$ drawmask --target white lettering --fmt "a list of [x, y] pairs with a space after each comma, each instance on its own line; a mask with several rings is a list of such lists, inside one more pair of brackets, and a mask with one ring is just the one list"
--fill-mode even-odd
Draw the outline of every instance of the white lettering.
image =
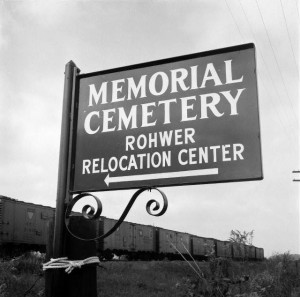
[[143, 98], [146, 97], [146, 76], [148, 75], [142, 75], [139, 81], [138, 85], [136, 85], [134, 80], [133, 77], [131, 77], [127, 78], [128, 84], [128, 100], [130, 100], [132, 99], [131, 95], [133, 92], [134, 98], [137, 98], [140, 91], [140, 95], [139, 98]]
[[90, 174], [90, 170], [89, 168], [91, 165], [91, 161], [87, 159], [88, 160], [83, 160], [83, 163], [82, 174], [86, 174], [84, 173]]
[[230, 93], [230, 91], [219, 92], [223, 94], [230, 104], [231, 108], [231, 112], [230, 115], [237, 115], [237, 103], [241, 94], [245, 89], [246, 88], [242, 89], [238, 89], [236, 97], [234, 99]]
[[185, 85], [184, 81], [187, 77], [188, 76], [188, 72], [185, 68], [181, 68], [179, 69], [171, 70], [171, 80], [172, 84], [171, 89], [171, 93], [178, 92], [177, 87], [177, 85], [179, 85], [181, 89], [181, 90], [186, 91], [190, 88]]
[[219, 144], [218, 146], [210, 146], [210, 148], [213, 152], [213, 162], [217, 162], [217, 149], [221, 149], [220, 148]]
[[89, 85], [90, 90], [89, 93], [89, 106], [93, 106], [93, 100], [94, 98], [95, 104], [98, 104], [101, 94], [102, 96], [102, 100], [101, 104], [103, 104], [107, 103], [107, 82], [103, 82], [98, 92], [97, 92], [94, 84]]
[[110, 116], [111, 113], [115, 113], [116, 110], [114, 109], [106, 109], [108, 110], [103, 110], [103, 128], [102, 132], [108, 132], [115, 131], [115, 128], [117, 127], [113, 127], [109, 128], [109, 122], [110, 124], [113, 120], [113, 116]]
[[91, 120], [93, 116], [97, 116], [99, 119], [100, 117], [99, 111], [94, 111], [90, 113], [89, 113], [85, 119], [84, 124], [84, 130], [85, 130], [87, 134], [94, 134], [98, 132], [100, 128], [100, 126], [96, 127], [98, 128], [94, 130], [91, 129]]
[[241, 144], [233, 144], [233, 158], [236, 162], [237, 158], [237, 155], [241, 161], [242, 160], [244, 159], [242, 155], [242, 153], [244, 150], [244, 146]]
[[182, 158], [182, 154], [187, 154], [188, 150], [187, 149], [184, 149], [180, 150], [180, 151], [178, 155], [178, 161], [180, 165], [187, 165], [188, 163], [187, 159], [186, 161], [183, 161]]
[[164, 108], [164, 124], [169, 124], [171, 122], [170, 119], [170, 103], [172, 102], [176, 103], [176, 99], [170, 99], [168, 100], [160, 101], [158, 102], [158, 106], [162, 104], [163, 104]]
[[196, 100], [196, 97], [194, 96], [190, 96], [192, 97], [186, 97], [180, 98], [181, 102], [181, 107], [182, 113], [181, 118], [181, 122], [187, 121], [191, 121], [196, 119], [197, 116], [196, 115], [192, 117], [188, 117], [188, 110], [194, 110], [194, 102], [191, 102], [191, 104], [188, 104], [188, 101], [192, 100]]
[[148, 112], [149, 107], [157, 105], [156, 104], [155, 102], [151, 102], [142, 105], [142, 111], [143, 115], [142, 120], [142, 125], [141, 127], [155, 126], [156, 123], [156, 119], [154, 122], [149, 122], [149, 118], [152, 117], [153, 117], [153, 110], [149, 111]]
[[217, 72], [214, 67], [213, 63], [208, 63], [206, 67], [206, 68], [203, 80], [200, 88], [202, 88], [206, 87], [206, 82], [209, 80], [213, 80], [215, 85], [215, 86], [222, 85], [222, 83], [217, 73]]
[[92, 172], [94, 173], [98, 173], [101, 171], [98, 169], [99, 163], [98, 165], [99, 159], [98, 157], [97, 159], [93, 159], [93, 165], [92, 169], [93, 167]]
[[135, 137], [133, 136], [126, 136], [126, 150], [127, 152], [130, 148], [130, 150], [134, 150], [133, 145], [133, 144], [135, 141]]
[[115, 102], [124, 101], [125, 97], [125, 96], [118, 98], [118, 94], [122, 92], [123, 86], [119, 84], [126, 82], [125, 81], [124, 79], [118, 79], [120, 80], [116, 80], [112, 81], [112, 100], [113, 104]]
[[225, 157], [228, 155], [229, 155], [230, 152], [228, 151], [230, 150], [226, 149], [230, 147], [230, 144], [226, 144], [228, 145], [222, 145], [222, 160], [226, 162], [227, 161], [231, 161], [231, 158], [229, 157]]
[[198, 75], [197, 73], [198, 65], [194, 66], [192, 66], [191, 69], [191, 89], [198, 89], [198, 83], [197, 81]]
[[243, 80], [243, 75], [241, 78], [234, 80], [232, 77], [232, 63], [231, 65], [232, 60], [226, 60], [225, 63], [226, 80], [226, 84], [228, 84], [242, 82]]
[[[208, 94], [200, 95], [201, 105], [201, 119], [206, 118], [208, 118], [207, 111], [208, 107], [210, 109], [215, 116], [220, 117], [225, 113], [221, 113], [217, 110], [216, 106], [220, 101], [220, 96], [216, 93], [212, 93]], [[213, 100], [209, 103], [207, 102], [207, 98], [208, 98], [211, 97], [212, 99]]]
[[122, 123], [123, 123], [126, 130], [129, 128], [130, 123], [131, 121], [131, 125], [130, 129], [134, 129], [137, 128], [137, 105], [133, 105], [130, 110], [129, 115], [127, 116], [123, 107], [118, 108], [119, 114], [119, 121], [118, 130], [122, 130]]
[[[166, 92], [167, 89], [169, 84], [169, 80], [167, 74], [163, 72], [155, 72], [151, 77], [149, 81], [149, 91], [150, 91], [152, 95], [158, 96], [161, 95]], [[157, 91], [156, 86], [156, 80], [159, 75], [161, 78], [161, 82], [162, 82], [161, 86], [161, 90], [159, 91]]]

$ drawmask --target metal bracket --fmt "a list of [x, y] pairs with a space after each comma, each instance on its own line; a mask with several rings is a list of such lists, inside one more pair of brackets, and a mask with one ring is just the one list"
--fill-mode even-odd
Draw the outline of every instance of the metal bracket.
[[[97, 204], [97, 208], [96, 212], [94, 207], [90, 205], [85, 205], [82, 209], [82, 214], [85, 219], [90, 219], [94, 220], [99, 219], [102, 212], [102, 204], [99, 198], [94, 195], [85, 192], [78, 195], [71, 200], [67, 207], [65, 214], [65, 224], [66, 228], [71, 235], [76, 238], [80, 240], [87, 241], [97, 240], [102, 239], [107, 237], [117, 230], [117, 229], [122, 223], [125, 219], [130, 210], [137, 198], [140, 194], [147, 190], [151, 191], [152, 190], [157, 190], [161, 195], [163, 199], [163, 205], [160, 211], [160, 202], [153, 199], [149, 200], [146, 205], [146, 209], [148, 213], [153, 216], [159, 216], [163, 215], [166, 211], [168, 206], [168, 201], [166, 195], [160, 190], [156, 188], [152, 187], [145, 187], [147, 188], [142, 188], [135, 192], [116, 224], [106, 233], [98, 237], [87, 239], [76, 236], [73, 232], [70, 231], [69, 226], [69, 222], [71, 215], [72, 209], [76, 203], [81, 199], [87, 196], [90, 196], [94, 198]], [[159, 211], [159, 212], [155, 213], [154, 211]]]

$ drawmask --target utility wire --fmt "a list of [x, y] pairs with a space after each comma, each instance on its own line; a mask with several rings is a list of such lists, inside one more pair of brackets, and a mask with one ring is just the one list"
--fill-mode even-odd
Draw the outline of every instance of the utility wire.
[[[262, 54], [259, 47], [258, 46], [258, 51], [261, 57], [273, 85], [273, 87], [277, 95], [277, 98], [280, 98], [278, 90], [274, 82], [273, 78], [270, 73], [266, 63]], [[227, 7], [238, 31], [241, 38], [242, 39], [244, 40], [243, 36], [240, 30], [236, 19], [227, 1], [225, 0]], [[242, 5], [240, 1], [239, 2], [239, 3], [242, 9], [244, 15], [250, 28], [251, 33], [254, 40], [255, 40], [255, 36], [253, 31], [252, 30], [250, 22]], [[282, 115], [278, 112], [276, 106], [275, 108], [276, 112], [278, 115], [278, 119], [280, 123], [285, 131], [288, 136], [289, 134], [286, 127], [283, 123]], [[263, 86], [267, 93], [267, 89], [264, 85], [263, 81], [260, 76], [261, 75], [257, 74], [259, 79], [262, 83]], [[289, 135], [293, 138], [294, 138], [293, 135]], [[287, 119], [288, 118], [290, 117], [286, 115]], [[294, 147], [292, 144], [291, 142], [291, 146]]]
[[[270, 79], [276, 94], [277, 94], [277, 98], [280, 98], [278, 89], [271, 74], [263, 55], [260, 49], [260, 47], [257, 47], [258, 51], [259, 54], [265, 67], [265, 68]], [[255, 35], [248, 17], [243, 6], [241, 2], [241, 0], [239, 0], [239, 3], [242, 10], [243, 14], [250, 29], [252, 36], [253, 39], [256, 40]], [[277, 115], [278, 113], [278, 118], [282, 126], [285, 130], [288, 135], [287, 130], [285, 126], [282, 121], [284, 119], [281, 119], [281, 113], [280, 113], [276, 110]], [[265, 90], [267, 90], [267, 89], [264, 85]]]
[[299, 19], [299, 11], [298, 7], [297, 0], [295, 0], [295, 4], [297, 9], [298, 17]]
[[[278, 90], [270, 73], [266, 63], [260, 50], [258, 46], [259, 53], [261, 57], [270, 78], [272, 82], [274, 89], [277, 94], [278, 98], [280, 98]], [[242, 40], [244, 40], [243, 36], [239, 28], [238, 24], [230, 7], [228, 4], [227, 0], [225, 0], [227, 7], [238, 31], [240, 36]], [[286, 125], [284, 125], [281, 118], [282, 116], [277, 110], [276, 106], [275, 109], [275, 110], [278, 116], [279, 117], [277, 117], [280, 123], [286, 134], [287, 135], [294, 139], [293, 135], [290, 135], [287, 130]], [[247, 16], [241, 3], [240, 1], [239, 3], [246, 19], [254, 40], [255, 40], [255, 36], [252, 30], [251, 25]], [[263, 82], [259, 74], [257, 74], [259, 79], [262, 83], [263, 87], [266, 91], [267, 94], [267, 88], [265, 87]], [[294, 146], [291, 139], [289, 137], [290, 143], [291, 141], [291, 146], [293, 149], [294, 151]]]
[[282, 2], [282, 0], [280, 0], [281, 6], [281, 10], [282, 8], [285, 24], [288, 35], [289, 41], [293, 55], [295, 61], [296, 71], [297, 69], [297, 74], [299, 77], [298, 69], [298, 65], [297, 61], [293, 48], [291, 39], [288, 27], [286, 18]]
[[[266, 69], [267, 69], [268, 74], [271, 79], [274, 89], [276, 92], [278, 97], [276, 98], [280, 98], [279, 93], [276, 87], [272, 77], [270, 74], [269, 70], [261, 52], [259, 48], [258, 46], [258, 48], [259, 52]], [[277, 117], [280, 123], [286, 134], [286, 135], [291, 136], [294, 140], [294, 137], [288, 133], [287, 127], [283, 124], [281, 117], [282, 117], [281, 113], [278, 113], [276, 106], [275, 105], [275, 110], [278, 116], [279, 117]], [[233, 13], [230, 8], [226, 0], [225, 0], [226, 4], [231, 16], [234, 21], [236, 27], [241, 37], [241, 39], [244, 39], [242, 35], [236, 20], [234, 17]], [[254, 40], [255, 40], [255, 36], [252, 30], [252, 28], [247, 16], [241, 3], [239, 0], [239, 2], [245, 17], [247, 21], [252, 34]], [[297, 154], [297, 151], [296, 151], [292, 142], [292, 140], [289, 136], [288, 139], [290, 141], [293, 152]], [[267, 94], [267, 90], [263, 83], [262, 85], [266, 91]], [[282, 181], [279, 183], [283, 185]], [[261, 82], [263, 82], [260, 78], [259, 78]], [[259, 77], [259, 74], [257, 74], [258, 76]], [[296, 181], [295, 178], [294, 181]], [[280, 72], [280, 67], [279, 70]]]
[[236, 19], [235, 19], [233, 14], [231, 10], [229, 4], [228, 6], [227, 0], [225, 0], [225, 2], [230, 13], [232, 18], [239, 33], [242, 39], [243, 39], [242, 36], [241, 32], [238, 25], [237, 26], [237, 22]]
[[283, 83], [289, 102], [291, 106], [291, 108], [297, 122], [297, 117], [294, 111], [294, 109], [291, 101], [290, 98], [285, 82], [283, 77], [282, 74], [277, 58], [273, 47], [271, 41], [266, 25], [263, 18], [262, 13], [259, 6], [258, 1], [259, 0], [255, 0], [256, 2], [257, 7], [259, 11], [260, 16], [264, 26], [268, 39], [269, 44], [272, 50], [273, 55], [275, 59], [277, 67], [279, 71], [281, 79]]

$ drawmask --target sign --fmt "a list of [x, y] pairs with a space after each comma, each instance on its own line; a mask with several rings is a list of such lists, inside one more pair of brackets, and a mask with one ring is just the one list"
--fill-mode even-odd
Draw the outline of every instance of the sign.
[[77, 76], [75, 102], [75, 130], [73, 152], [73, 174], [71, 186], [71, 192], [115, 190], [153, 186], [157, 187], [176, 185], [224, 182], [262, 179], [262, 168], [255, 53], [254, 43], [180, 57]]

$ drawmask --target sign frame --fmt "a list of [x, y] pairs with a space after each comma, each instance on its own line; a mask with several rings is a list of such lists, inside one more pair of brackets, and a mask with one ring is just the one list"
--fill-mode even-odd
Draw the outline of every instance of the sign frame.
[[[79, 91], [80, 79], [85, 78], [122, 72], [130, 70], [134, 70], [167, 64], [215, 55], [250, 49], [254, 49], [255, 53], [255, 47], [254, 43], [249, 43], [245, 44], [239, 45], [224, 48], [180, 56], [137, 64], [89, 73], [81, 74], [76, 74], [75, 83], [73, 87], [73, 108], [71, 116], [73, 120], [73, 124], [71, 134], [71, 141], [72, 143], [70, 152], [71, 158], [71, 175], [69, 187], [69, 192], [73, 194], [84, 192], [97, 192], [117, 190], [125, 190], [141, 188], [140, 185], [124, 186], [120, 186], [117, 188], [110, 188], [110, 187], [98, 189], [94, 188], [82, 189], [74, 189], [75, 171], [75, 161], [76, 147], [78, 118], [79, 100]], [[246, 178], [222, 180], [218, 181], [190, 182], [187, 179], [182, 182], [168, 182], [168, 184], [160, 184], [150, 185], [150, 187], [167, 187], [171, 186], [194, 185], [217, 183], [239, 182], [257, 180], [263, 180], [262, 152], [261, 143], [260, 120], [259, 113], [258, 90], [257, 78], [255, 75], [256, 90], [257, 109], [258, 125], [258, 134], [259, 150], [260, 152], [257, 158], [259, 158], [260, 170], [260, 176], [252, 178]], [[254, 53], [254, 62], [255, 74], [257, 69], [256, 56]], [[146, 183], [141, 187], [147, 187]]]

